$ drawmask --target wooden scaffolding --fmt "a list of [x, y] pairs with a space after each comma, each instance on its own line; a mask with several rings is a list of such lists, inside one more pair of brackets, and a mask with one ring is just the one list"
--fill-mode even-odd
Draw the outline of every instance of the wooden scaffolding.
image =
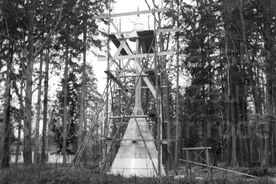
[[[171, 123], [169, 116], [169, 106], [165, 103], [163, 90], [169, 87], [165, 76], [168, 71], [178, 70], [178, 66], [173, 69], [168, 69], [163, 67], [160, 61], [175, 54], [175, 51], [169, 50], [160, 50], [158, 39], [159, 33], [172, 32], [176, 32], [180, 29], [172, 29], [157, 27], [155, 16], [158, 13], [166, 12], [171, 10], [167, 8], [162, 8], [158, 9], [148, 10], [114, 14], [107, 14], [99, 16], [94, 19], [104, 19], [108, 20], [108, 30], [107, 35], [108, 39], [106, 45], [107, 51], [107, 57], [99, 58], [100, 61], [107, 62], [107, 68], [105, 72], [107, 77], [107, 85], [102, 97], [102, 104], [99, 104], [98, 108], [95, 113], [92, 122], [95, 122], [86, 135], [83, 142], [79, 147], [78, 151], [70, 167], [79, 165], [81, 157], [89, 138], [98, 126], [103, 126], [102, 137], [99, 139], [103, 140], [105, 149], [103, 156], [102, 169], [107, 171], [117, 151], [116, 145], [122, 140], [122, 136], [130, 118], [134, 118], [136, 122], [140, 118], [146, 118], [148, 122], [153, 135], [153, 141], [157, 147], [158, 155], [158, 164], [155, 170], [157, 175], [160, 176], [162, 172], [163, 154], [163, 146], [169, 147], [175, 141], [170, 134], [169, 124]], [[148, 14], [153, 16], [154, 24], [153, 29], [140, 29], [139, 27], [135, 30], [124, 32], [114, 22], [114, 18], [125, 16], [138, 16], [142, 14]], [[147, 93], [148, 99], [147, 103], [151, 105], [151, 109], [147, 109], [143, 115], [132, 115], [132, 109], [136, 86], [141, 85], [142, 93]], [[98, 117], [104, 110], [104, 121], [101, 123], [98, 122]], [[142, 137], [139, 139], [130, 141], [142, 141], [146, 145], [147, 140]], [[173, 160], [172, 154], [169, 150], [171, 146], [166, 153]], [[152, 159], [149, 150], [147, 155]], [[111, 33], [111, 26], [115, 31]], [[117, 106], [114, 108], [114, 103]]]

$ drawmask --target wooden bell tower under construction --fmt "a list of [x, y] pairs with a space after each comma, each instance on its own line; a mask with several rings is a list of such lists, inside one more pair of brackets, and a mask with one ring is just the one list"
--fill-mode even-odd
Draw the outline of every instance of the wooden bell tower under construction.
[[[142, 63], [141, 61], [142, 57], [138, 57], [132, 60], [135, 64], [136, 75], [135, 76], [135, 101], [132, 116], [129, 121], [122, 140], [121, 140], [119, 149], [113, 162], [111, 166], [110, 172], [114, 174], [120, 174], [124, 176], [131, 176], [133, 175], [147, 177], [162, 175], [166, 175], [164, 169], [162, 165], [160, 165], [160, 173], [158, 171], [158, 154], [154, 140], [147, 121], [144, 115], [142, 107], [141, 88], [143, 69]], [[153, 51], [152, 46], [155, 39], [153, 31], [143, 31], [133, 30], [132, 35], [127, 38], [127, 35], [122, 35], [125, 39], [121, 39], [120, 45], [124, 45], [122, 47], [118, 47], [126, 50], [125, 56], [132, 56], [135, 52], [137, 57], [141, 52], [145, 53], [149, 53]], [[136, 50], [132, 53], [127, 44], [126, 39], [133, 41], [136, 43]], [[156, 92], [146, 76], [143, 77], [147, 80], [148, 84], [152, 89], [153, 94], [156, 98]], [[148, 36], [145, 40], [144, 36]]]
[[[172, 71], [162, 64], [168, 59], [172, 59], [175, 52], [170, 50], [166, 50], [158, 40], [160, 34], [179, 31], [178, 29], [168, 28], [161, 28], [156, 22], [156, 15], [171, 10], [167, 8], [156, 9], [114, 14], [107, 14], [95, 17], [95, 19], [104, 19], [108, 20], [107, 45], [106, 57], [97, 58], [98, 60], [108, 64], [105, 72], [107, 77], [107, 84], [102, 97], [102, 104], [99, 104], [91, 120], [93, 123], [79, 148], [71, 165], [76, 166], [80, 164], [82, 154], [85, 149], [85, 145], [89, 144], [89, 140], [96, 130], [97, 139], [101, 139], [104, 143], [101, 148], [103, 160], [100, 164], [102, 169], [113, 174], [119, 174], [127, 177], [131, 176], [146, 177], [165, 176], [168, 169], [166, 159], [172, 162], [174, 158], [172, 152], [172, 143], [176, 139], [172, 139], [171, 130], [171, 122], [169, 117], [168, 92], [168, 75], [167, 72]], [[114, 19], [129, 16], [136, 16], [138, 21], [134, 22], [133, 30], [129, 31], [121, 31], [121, 26], [115, 26]], [[144, 29], [143, 22], [148, 22], [145, 20], [139, 20], [139, 16], [144, 15], [152, 16], [154, 25], [153, 28]], [[103, 121], [98, 120], [102, 113], [104, 116]], [[111, 33], [111, 26], [115, 31]], [[100, 129], [100, 137], [98, 134]]]
[[[164, 109], [162, 103], [161, 87], [166, 87], [162, 82], [161, 71], [159, 64], [160, 57], [164, 57], [172, 55], [173, 51], [161, 51], [158, 47], [157, 37], [159, 32], [172, 31], [168, 29], [159, 29], [154, 23], [154, 29], [144, 29], [142, 21], [135, 21], [133, 31], [123, 32], [113, 23], [113, 17], [128, 16], [135, 16], [139, 17], [140, 14], [147, 14], [155, 16], [155, 13], [161, 13], [169, 9], [159, 9], [108, 15], [109, 24], [114, 27], [116, 31], [112, 33], [108, 32], [108, 44], [107, 49], [108, 57], [100, 59], [107, 61], [107, 69], [105, 72], [108, 77], [107, 82], [111, 91], [113, 86], [118, 90], [120, 95], [114, 95], [107, 96], [106, 103], [106, 121], [107, 127], [115, 126], [116, 132], [111, 135], [111, 141], [109, 152], [114, 152], [114, 158], [111, 162], [110, 173], [115, 174], [120, 174], [127, 177], [135, 175], [141, 177], [145, 177], [162, 176], [166, 175], [164, 167], [162, 163], [162, 144], [167, 143], [163, 138], [162, 127], [164, 126], [163, 113]], [[142, 93], [148, 90], [152, 99], [156, 112], [150, 114], [144, 113], [142, 106]], [[125, 106], [123, 110], [112, 112], [112, 108], [107, 106], [112, 102], [119, 102], [123, 95], [129, 96], [129, 101]], [[119, 151], [112, 149], [112, 145], [119, 140]], [[112, 55], [110, 51], [111, 43], [115, 48], [116, 52]], [[117, 133], [124, 128], [125, 130], [122, 137]], [[149, 116], [155, 116], [154, 121], [149, 122]], [[132, 110], [130, 104], [134, 102], [134, 107]], [[150, 123], [154, 124], [150, 129]], [[120, 98], [116, 101], [114, 98]]]

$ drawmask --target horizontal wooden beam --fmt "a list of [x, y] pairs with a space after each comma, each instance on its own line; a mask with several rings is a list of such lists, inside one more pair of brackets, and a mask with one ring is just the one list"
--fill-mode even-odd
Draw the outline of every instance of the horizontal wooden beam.
[[[134, 90], [137, 88], [135, 87], [126, 87], [125, 89], [129, 91]], [[149, 87], [147, 86], [142, 86], [141, 89], [149, 89]], [[117, 90], [121, 90], [121, 88], [114, 88]], [[154, 97], [155, 97], [155, 96], [154, 95]]]
[[212, 147], [191, 147], [187, 148], [182, 148], [182, 150], [199, 150], [212, 149]]
[[[125, 72], [132, 73], [136, 72], [135, 69], [115, 69], [113, 70], [109, 70], [109, 71], [117, 73], [115, 72]], [[169, 68], [165, 69], [161, 69], [161, 72], [176, 71], [176, 69], [174, 68]], [[144, 72], [151, 71], [153, 70], [151, 69], [143, 69]], [[145, 74], [140, 75], [143, 77], [144, 75]]]
[[147, 14], [152, 14], [156, 12], [166, 12], [170, 10], [169, 8], [161, 8], [157, 9], [145, 10], [129, 12], [120, 13], [112, 14], [108, 15], [110, 14], [105, 14], [97, 16], [92, 17], [92, 19], [102, 19], [116, 17], [130, 16], [134, 15]]
[[[137, 88], [133, 87], [125, 87], [126, 90], [134, 90]], [[147, 86], [142, 86], [141, 89], [149, 89], [149, 87]], [[162, 88], [167, 88], [169, 87], [164, 85], [162, 86], [160, 87]], [[122, 88], [114, 88], [117, 90], [121, 90]], [[123, 89], [123, 90], [124, 90], [125, 89]]]
[[114, 76], [117, 78], [121, 78], [134, 77], [145, 77], [149, 75], [147, 74], [143, 74], [139, 75], [138, 74], [134, 75], [126, 75], [118, 76]]
[[[119, 122], [114, 124], [119, 125], [121, 124], [122, 125], [128, 125], [130, 123], [128, 122]], [[146, 123], [150, 124], [156, 124], [156, 122], [152, 121], [150, 121]]]
[[[141, 139], [128, 139], [116, 138], [113, 140], [122, 141], [131, 141], [135, 142], [138, 141], [153, 142], [160, 142], [158, 141], [160, 140], [150, 139], [143, 139], [145, 140]], [[174, 142], [177, 140], [173, 139], [171, 139], [167, 140], [165, 139], [160, 141], [162, 144], [167, 144], [170, 140], [170, 142]], [[99, 138], [103, 140], [112, 141], [113, 139], [111, 138]]]
[[[155, 55], [155, 53], [151, 53], [147, 54], [148, 53], [144, 54], [137, 54], [129, 55], [121, 56], [111, 57], [115, 60], [130, 59], [143, 58], [150, 57], [154, 57]], [[174, 54], [174, 51], [162, 51], [164, 52], [160, 52], [156, 53], [156, 56], [163, 56], [170, 55]], [[105, 57], [103, 58], [99, 58], [98, 61], [105, 61], [108, 59]]]
[[137, 115], [135, 116], [111, 116], [108, 118], [113, 119], [129, 118], [146, 118], [150, 116], [146, 115]]
[[181, 28], [165, 28], [161, 29], [157, 29], [157, 32], [178, 32], [182, 30]]
[[[129, 37], [124, 37], [122, 38], [120, 35], [132, 35], [130, 34], [135, 31], [121, 31], [123, 32], [118, 31], [120, 32], [112, 32], [111, 35], [119, 35], [119, 37], [121, 37], [118, 39], [127, 39], [131, 37], [127, 36]], [[161, 33], [168, 32], [177, 32], [182, 30], [179, 28], [165, 28], [163, 29], [157, 29], [156, 32], [163, 32]]]

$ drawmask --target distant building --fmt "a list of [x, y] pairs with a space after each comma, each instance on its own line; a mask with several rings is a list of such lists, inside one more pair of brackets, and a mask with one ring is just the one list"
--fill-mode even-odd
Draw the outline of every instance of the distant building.
[[[46, 159], [47, 163], [62, 163], [63, 161], [63, 157], [62, 153], [60, 154], [57, 153], [55, 147], [50, 146], [49, 150], [47, 151], [46, 152]], [[11, 148], [11, 152], [10, 161], [11, 163], [15, 163], [16, 155], [16, 147], [14, 144]], [[18, 163], [23, 163], [23, 150], [21, 145], [20, 148], [18, 158]], [[67, 155], [67, 158], [66, 163], [71, 163], [74, 157], [74, 155]], [[38, 158], [40, 161], [42, 154], [41, 156], [41, 152], [39, 152], [38, 154]], [[32, 153], [32, 162], [34, 162], [34, 150]]]
[[[48, 152], [50, 151], [46, 152], [46, 159], [47, 163], [63, 163], [63, 156], [62, 154], [58, 154], [55, 152]], [[11, 154], [10, 161], [11, 163], [15, 163], [16, 156], [16, 152], [12, 152]], [[19, 154], [18, 159], [18, 163], [23, 163], [23, 151], [20, 151]], [[67, 155], [66, 162], [67, 163], [71, 163], [74, 157], [74, 155]], [[32, 153], [32, 162], [34, 162], [34, 150]], [[41, 158], [41, 152], [39, 152], [38, 157]]]

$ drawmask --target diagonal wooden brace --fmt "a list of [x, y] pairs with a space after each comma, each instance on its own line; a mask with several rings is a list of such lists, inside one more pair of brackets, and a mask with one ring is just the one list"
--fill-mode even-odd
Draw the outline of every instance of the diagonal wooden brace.
[[[156, 97], [156, 91], [154, 87], [150, 81], [147, 77], [142, 77], [146, 84], [149, 88], [149, 89], [154, 97], [155, 99]], [[139, 73], [141, 73], [141, 75], [145, 75], [145, 74], [142, 70], [142, 68], [140, 64], [134, 60], [134, 63]]]

